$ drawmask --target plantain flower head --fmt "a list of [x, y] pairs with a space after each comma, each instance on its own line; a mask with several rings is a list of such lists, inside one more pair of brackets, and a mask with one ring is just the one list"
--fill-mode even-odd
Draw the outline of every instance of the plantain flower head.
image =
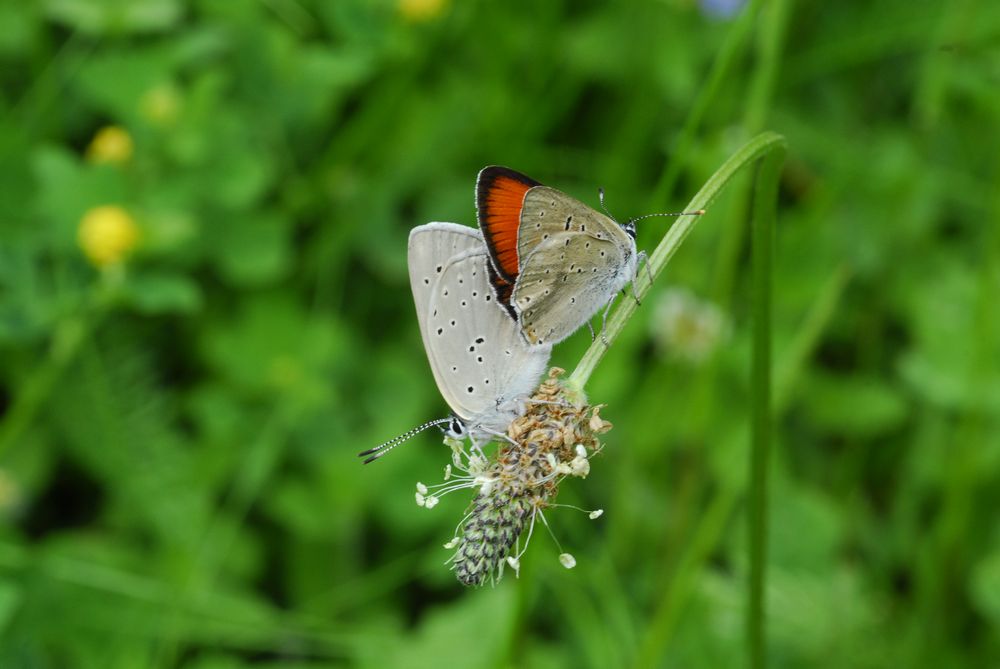
[[[518, 573], [521, 557], [536, 525], [540, 523], [549, 528], [543, 511], [554, 506], [560, 483], [567, 477], [585, 478], [590, 473], [590, 458], [603, 448], [597, 436], [610, 430], [612, 425], [599, 416], [600, 407], [589, 406], [579, 394], [569, 392], [558, 379], [564, 370], [554, 368], [526, 405], [526, 413], [511, 423], [494, 456], [489, 459], [475, 448], [468, 454], [460, 441], [448, 440], [453, 452], [453, 464], [446, 469], [446, 482], [430, 488], [419, 483], [416, 494], [418, 505], [430, 508], [445, 494], [462, 489], [475, 489], [476, 495], [457, 535], [445, 545], [454, 551], [451, 564], [459, 581], [468, 586], [481, 586], [488, 580], [495, 582], [501, 577], [506, 565]], [[560, 563], [568, 569], [577, 564], [571, 554], [560, 552]], [[587, 512], [591, 520], [599, 517], [602, 511]], [[527, 529], [527, 535], [521, 548], [521, 536]]]

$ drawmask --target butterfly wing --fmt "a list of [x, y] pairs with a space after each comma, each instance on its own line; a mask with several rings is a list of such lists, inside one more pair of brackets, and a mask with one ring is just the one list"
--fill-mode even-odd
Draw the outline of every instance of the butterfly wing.
[[624, 245], [628, 236], [615, 221], [566, 194], [550, 187], [540, 186], [526, 192], [521, 210], [521, 217], [518, 238], [518, 252], [523, 264], [531, 253], [554, 235], [564, 232], [576, 232], [589, 235], [596, 239], [612, 240]]
[[481, 170], [477, 178], [476, 193], [477, 219], [496, 272], [503, 281], [510, 284], [514, 283], [519, 272], [518, 237], [522, 205], [527, 192], [540, 183], [507, 167], [489, 166]]
[[480, 425], [496, 430], [504, 430], [512, 417], [509, 413], [511, 402], [525, 397], [532, 392], [548, 361], [550, 347], [528, 347], [521, 338], [516, 323], [497, 307], [487, 276], [488, 254], [481, 235], [476, 229], [451, 223], [431, 223], [415, 228], [410, 235], [408, 253], [410, 280], [423, 342], [438, 389], [455, 414], [474, 427]]
[[512, 301], [517, 312], [522, 334], [528, 343], [534, 345], [553, 345], [563, 340], [584, 324], [600, 309], [605, 306], [635, 273], [634, 246], [624, 248], [609, 239], [598, 239], [585, 232], [557, 232], [540, 244], [525, 261], [512, 295]]

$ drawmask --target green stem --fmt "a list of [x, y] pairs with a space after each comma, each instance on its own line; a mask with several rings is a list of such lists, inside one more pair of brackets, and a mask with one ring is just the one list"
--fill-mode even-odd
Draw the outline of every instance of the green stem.
[[[653, 667], [670, 640], [682, 612], [694, 589], [694, 583], [711, 554], [717, 547], [743, 491], [743, 484], [731, 482], [722, 485], [699, 516], [699, 522], [692, 539], [684, 546], [676, 569], [662, 590], [662, 597], [650, 620], [639, 648], [637, 667]], [[783, 361], [776, 365], [772, 405], [775, 420], [786, 410], [803, 362], [811, 355], [830, 321], [849, 277], [849, 269], [841, 266], [827, 281], [791, 343], [782, 349]]]
[[767, 480], [771, 433], [771, 355], [772, 245], [774, 235], [778, 185], [785, 154], [783, 150], [766, 155], [759, 166], [753, 209], [752, 237], [753, 289], [753, 352], [751, 385], [752, 399], [752, 431], [749, 491], [749, 600], [746, 619], [749, 665], [752, 669], [762, 669], [766, 664], [765, 623], [765, 584], [767, 552]]
[[[771, 342], [772, 240], [774, 235], [779, 179], [786, 152], [786, 139], [774, 132], [764, 132], [750, 140], [717, 170], [690, 202], [686, 211], [706, 209], [733, 178], [744, 169], [759, 163], [755, 185], [752, 233], [753, 258], [753, 348], [751, 391], [753, 396], [751, 421], [752, 433], [750, 464], [749, 521], [750, 526], [748, 603], [746, 624], [750, 668], [759, 669], [765, 665], [764, 623], [765, 617], [764, 603], [767, 525], [767, 476], [771, 431]], [[624, 299], [610, 318], [602, 337], [596, 339], [566, 382], [572, 390], [581, 391], [612, 342], [617, 338], [642, 299], [701, 217], [683, 217], [669, 229], [633, 282], [636, 300]], [[654, 666], [656, 657], [652, 646], [646, 646], [639, 652], [638, 667]], [[673, 611], [666, 611], [661, 624], [669, 627]]]
[[[761, 2], [752, 2], [740, 15], [726, 35], [706, 79], [706, 83], [700, 90], [682, 127], [673, 143], [671, 154], [676, 157], [687, 156], [702, 122], [715, 103], [719, 93], [730, 74], [742, 60], [745, 44], [756, 20]], [[651, 201], [657, 203], [666, 200], [675, 186], [684, 166], [679, 158], [675, 158], [669, 161], [653, 191]]]
[[113, 286], [99, 283], [87, 297], [76, 313], [68, 316], [55, 325], [47, 357], [40, 361], [30, 374], [21, 384], [21, 389], [0, 422], [0, 455], [6, 454], [31, 426], [39, 410], [43, 408], [51, 393], [67, 368], [73, 363], [83, 344], [90, 340], [106, 315], [113, 300]]
[[[786, 141], [781, 135], [768, 131], [754, 137], [728, 159], [707, 181], [686, 207], [684, 211], [694, 211], [708, 208], [727, 184], [741, 171], [767, 155], [780, 155], [779, 166], [784, 157]], [[596, 338], [566, 382], [572, 389], [582, 390], [611, 344], [618, 336], [636, 309], [636, 300], [624, 298], [619, 306], [609, 318], [602, 337]], [[681, 217], [667, 232], [637, 276], [634, 282], [635, 294], [639, 301], [649, 292], [653, 281], [662, 271], [701, 217], [697, 216]]]

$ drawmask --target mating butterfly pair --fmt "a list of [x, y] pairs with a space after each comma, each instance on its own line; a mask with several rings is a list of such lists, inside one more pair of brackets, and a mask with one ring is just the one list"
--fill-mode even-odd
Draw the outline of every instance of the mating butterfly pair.
[[426, 428], [440, 424], [454, 438], [471, 437], [474, 443], [485, 443], [504, 434], [509, 423], [524, 411], [524, 404], [546, 367], [552, 346], [576, 331], [635, 277], [638, 264], [634, 219], [622, 225], [571, 197], [508, 168], [492, 166], [482, 169], [477, 180], [476, 197], [479, 230], [452, 223], [429, 223], [411, 230], [408, 247], [408, 267], [421, 335], [437, 386], [453, 413], [453, 417], [431, 421], [361, 454], [369, 463]]

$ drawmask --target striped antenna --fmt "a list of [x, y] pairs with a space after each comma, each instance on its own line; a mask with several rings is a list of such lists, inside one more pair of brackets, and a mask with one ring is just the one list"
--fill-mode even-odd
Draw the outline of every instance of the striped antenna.
[[699, 209], [691, 212], [661, 213], [657, 213], [649, 214], [629, 219], [626, 225], [631, 224], [650, 217], [658, 217], [687, 216], [687, 215], [694, 216], [698, 216], [703, 215], [707, 212], [703, 209]]
[[[628, 219], [624, 224], [619, 224], [635, 239], [635, 229], [634, 224], [639, 221], [651, 217], [676, 216], [695, 215], [699, 216], [706, 213], [704, 209], [700, 209], [692, 212], [659, 213], [649, 214]], [[605, 203], [605, 193], [603, 188], [599, 188], [599, 200], [602, 208], [609, 218], [617, 222], [617, 220], [609, 211]]]
[[367, 464], [380, 458], [399, 445], [425, 430], [431, 427], [445, 423], [449, 423], [452, 419], [450, 417], [427, 422], [385, 442], [376, 447], [369, 449], [358, 454], [358, 457], [367, 457], [362, 464]]
[[607, 207], [605, 203], [605, 192], [602, 186], [598, 190], [600, 206], [604, 211], [607, 216], [617, 223], [618, 221], [611, 213]]

